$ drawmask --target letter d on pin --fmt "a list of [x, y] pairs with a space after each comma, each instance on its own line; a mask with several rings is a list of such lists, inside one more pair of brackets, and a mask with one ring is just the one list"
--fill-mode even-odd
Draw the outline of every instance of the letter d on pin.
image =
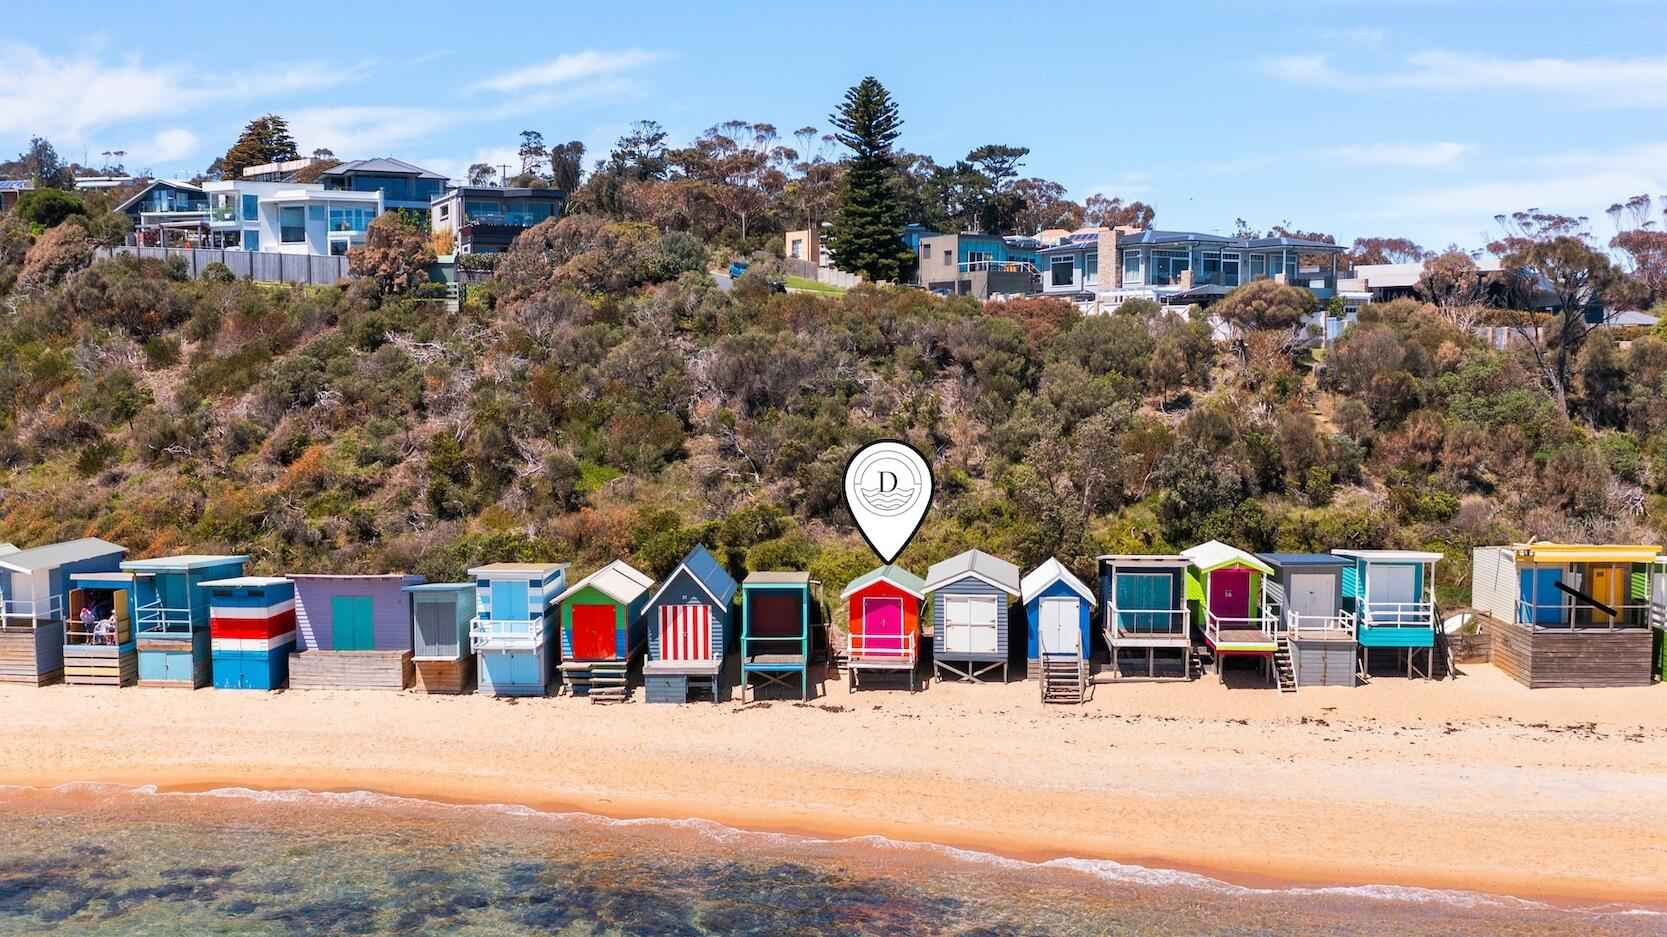
[[932, 500], [934, 483], [930, 467], [924, 458], [907, 443], [896, 440], [882, 440], [868, 444], [851, 457], [845, 472], [845, 500], [861, 535], [883, 562], [889, 564], [903, 551], [921, 525]]

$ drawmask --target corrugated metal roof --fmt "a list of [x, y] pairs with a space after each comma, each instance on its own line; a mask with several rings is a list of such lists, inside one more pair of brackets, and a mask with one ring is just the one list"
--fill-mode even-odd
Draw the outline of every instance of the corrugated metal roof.
[[808, 572], [789, 571], [764, 571], [749, 573], [742, 585], [809, 585], [810, 579]]
[[615, 560], [576, 582], [557, 597], [558, 602], [563, 601], [587, 587], [594, 588], [621, 604], [629, 604], [649, 589], [653, 582], [652, 578], [621, 560]]
[[1274, 566], [1285, 567], [1303, 566], [1332, 567], [1348, 565], [1349, 560], [1335, 554], [1313, 553], [1258, 553], [1258, 557]]
[[243, 576], [202, 582], [198, 585], [206, 587], [236, 588], [245, 587], [262, 587], [285, 584], [291, 582], [289, 578], [279, 577]]
[[137, 572], [160, 572], [189, 570], [209, 566], [238, 562], [248, 563], [250, 557], [246, 555], [207, 555], [187, 554], [174, 556], [124, 561], [121, 565], [121, 570]]
[[1380, 562], [1434, 562], [1443, 559], [1444, 555], [1440, 553], [1425, 551], [1380, 550], [1334, 550], [1333, 553], [1342, 556]]
[[1514, 543], [1511, 547], [1519, 559], [1535, 562], [1558, 563], [1583, 562], [1653, 562], [1661, 553], [1661, 547], [1653, 545], [1610, 545], [1568, 544], [1548, 542]]
[[132, 196], [117, 206], [114, 211], [124, 212], [132, 205], [154, 189], [160, 186], [184, 190], [201, 194], [205, 193], [205, 189], [197, 185], [188, 182], [177, 180], [153, 180]]
[[1266, 573], [1271, 573], [1272, 569], [1265, 563], [1250, 553], [1215, 540], [1181, 551], [1199, 570], [1207, 571], [1231, 564], [1241, 564]]
[[19, 572], [31, 572], [59, 567], [65, 564], [118, 552], [125, 552], [125, 548], [99, 538], [81, 538], [76, 540], [62, 542], [18, 551], [0, 557], [0, 565]]
[[1028, 603], [1049, 587], [1056, 582], [1063, 582], [1075, 592], [1091, 603], [1095, 600], [1092, 591], [1055, 558], [1050, 558], [1033, 570], [1024, 576], [1021, 582], [1021, 596], [1023, 601]]
[[468, 591], [476, 588], [476, 584], [472, 582], [463, 582], [459, 583], [421, 583], [404, 586], [402, 592], [431, 592]]
[[1015, 596], [1019, 596], [1020, 576], [1018, 566], [982, 551], [973, 549], [949, 558], [931, 566], [928, 572], [926, 591], [931, 592], [952, 581], [968, 575], [973, 575]]
[[1100, 561], [1108, 561], [1118, 564], [1146, 563], [1150, 564], [1183, 565], [1191, 563], [1188, 557], [1178, 554], [1163, 555], [1133, 554], [1107, 554], [1096, 557]]
[[522, 578], [535, 577], [540, 578], [552, 572], [568, 568], [569, 564], [563, 563], [521, 563], [507, 562], [486, 565], [469, 569], [468, 574], [477, 578], [490, 578], [497, 576]]
[[739, 585], [704, 545], [697, 544], [681, 563], [720, 605], [727, 605], [732, 599]]
[[924, 580], [899, 565], [891, 564], [873, 569], [851, 581], [840, 595], [841, 600], [848, 599], [863, 588], [883, 580], [918, 598], [924, 598], [926, 587]]

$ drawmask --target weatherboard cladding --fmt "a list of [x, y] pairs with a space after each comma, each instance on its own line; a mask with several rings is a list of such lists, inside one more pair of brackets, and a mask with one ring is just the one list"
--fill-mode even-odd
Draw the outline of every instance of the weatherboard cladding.
[[380, 575], [362, 576], [299, 576], [291, 576], [295, 586], [297, 634], [297, 651], [332, 650], [334, 646], [332, 612], [333, 600], [338, 597], [370, 597], [372, 601], [373, 650], [406, 650], [411, 648], [411, 628], [409, 600], [403, 591], [405, 586], [421, 583], [421, 577]]
[[[641, 618], [647, 627], [650, 660], [663, 660], [658, 623], [660, 607], [683, 605], [703, 605], [711, 610], [712, 619], [711, 638], [713, 659], [721, 660], [726, 653], [733, 602], [727, 602], [721, 606], [714, 603], [708, 591], [712, 585], [723, 586], [722, 581], [713, 577], [705, 589], [687, 565], [682, 565], [658, 591], [653, 602], [642, 609]], [[734, 581], [729, 579], [729, 588], [717, 593], [720, 597], [732, 597], [736, 588]]]
[[622, 603], [593, 585], [587, 585], [570, 594], [563, 602], [560, 612], [560, 639], [562, 659], [571, 661], [578, 658], [573, 642], [573, 611], [576, 606], [602, 605], [610, 607], [614, 613], [616, 633], [614, 658], [624, 659], [640, 646], [643, 639], [642, 629], [643, 621], [642, 610], [649, 596], [646, 589], [628, 603]]
[[[1010, 639], [1009, 632], [1009, 607], [1012, 597], [1009, 592], [969, 573], [959, 578], [946, 582], [931, 594], [934, 650], [935, 659], [965, 661], [1004, 661], [1008, 659]], [[944, 601], [947, 596], [992, 596], [996, 598], [996, 651], [990, 652], [947, 651], [945, 643], [946, 637]], [[1015, 582], [1013, 591], [1017, 591]]]
[[1069, 583], [1062, 579], [1057, 579], [1024, 603], [1027, 628], [1027, 660], [1036, 660], [1040, 659], [1039, 636], [1041, 603], [1043, 599], [1056, 598], [1075, 600], [1079, 622], [1080, 640], [1079, 650], [1084, 657], [1092, 653], [1093, 643], [1092, 637], [1093, 601], [1086, 599]]

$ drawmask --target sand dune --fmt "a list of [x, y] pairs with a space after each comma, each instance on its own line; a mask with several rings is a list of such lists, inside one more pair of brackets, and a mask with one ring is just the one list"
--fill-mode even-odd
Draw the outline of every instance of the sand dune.
[[1294, 695], [1223, 687], [1211, 679], [1188, 684], [1102, 686], [1083, 708], [1042, 707], [1034, 683], [979, 687], [938, 683], [922, 694], [875, 689], [849, 696], [839, 682], [813, 703], [594, 706], [574, 699], [507, 701], [361, 692], [282, 693], [0, 686], [0, 783], [42, 785], [81, 780], [191, 788], [226, 786], [364, 789], [444, 800], [514, 802], [624, 816], [698, 816], [741, 827], [839, 835], [875, 833], [1031, 857], [1083, 856], [1199, 870], [1240, 882], [1385, 883], [1461, 888], [1554, 899], [1667, 904], [1667, 688], [1529, 692], [1484, 664], [1460, 680], [1436, 683], [1381, 678], [1360, 689], [1311, 688]]

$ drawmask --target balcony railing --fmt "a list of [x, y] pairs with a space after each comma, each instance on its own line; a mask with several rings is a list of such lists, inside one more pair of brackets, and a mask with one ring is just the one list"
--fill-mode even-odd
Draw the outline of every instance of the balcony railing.
[[1294, 610], [1287, 610], [1285, 625], [1287, 631], [1292, 634], [1307, 633], [1317, 633], [1354, 636], [1356, 630], [1356, 620], [1352, 613], [1344, 611], [1332, 616], [1301, 615]]
[[176, 637], [180, 638], [189, 637], [193, 630], [192, 611], [188, 608], [176, 608], [166, 607], [157, 602], [139, 606], [136, 616], [139, 635], [165, 638]]
[[477, 616], [470, 621], [470, 641], [472, 650], [532, 650], [541, 646], [544, 639], [542, 619], [508, 620], [485, 618]]
[[962, 273], [979, 272], [997, 272], [1039, 275], [1037, 268], [1029, 261], [1010, 261], [980, 260], [961, 263], [958, 267]]
[[1107, 610], [1107, 635], [1112, 638], [1123, 637], [1137, 638], [1148, 637], [1184, 637], [1190, 634], [1190, 610], [1186, 608], [1174, 609], [1121, 609], [1114, 606]]
[[[1663, 628], [1661, 610], [1649, 603], [1615, 605], [1611, 614], [1586, 602], [1578, 602], [1571, 599], [1558, 603], [1533, 603], [1519, 599], [1516, 604], [1516, 622], [1544, 630], [1610, 630], [1647, 627], [1653, 624]], [[1552, 612], [1556, 613], [1555, 620], [1546, 620]]]
[[58, 595], [49, 596], [43, 600], [8, 600], [0, 593], [0, 631], [11, 630], [33, 630], [43, 623], [50, 623], [63, 620], [64, 616], [63, 597]]
[[66, 646], [90, 645], [95, 646], [113, 646], [124, 643], [129, 639], [130, 622], [126, 619], [118, 619], [113, 615], [88, 623], [72, 620], [65, 622], [64, 642]]
[[1359, 624], [1363, 629], [1404, 628], [1431, 630], [1435, 627], [1436, 614], [1434, 602], [1366, 602]]
[[[913, 663], [918, 658], [917, 635], [912, 631], [906, 631], [897, 636], [853, 636], [853, 640], [847, 651], [850, 664], [886, 665], [891, 664], [904, 665]], [[871, 642], [879, 641], [881, 646], [873, 646]]]
[[[1222, 643], [1221, 635], [1223, 631], [1234, 632], [1257, 632], [1260, 636], [1255, 643], [1273, 643], [1282, 628], [1280, 619], [1269, 611], [1263, 610], [1260, 614], [1241, 618], [1220, 617], [1211, 612], [1205, 613], [1205, 632], [1214, 646]], [[1230, 635], [1226, 643], [1245, 643], [1245, 637]]]

